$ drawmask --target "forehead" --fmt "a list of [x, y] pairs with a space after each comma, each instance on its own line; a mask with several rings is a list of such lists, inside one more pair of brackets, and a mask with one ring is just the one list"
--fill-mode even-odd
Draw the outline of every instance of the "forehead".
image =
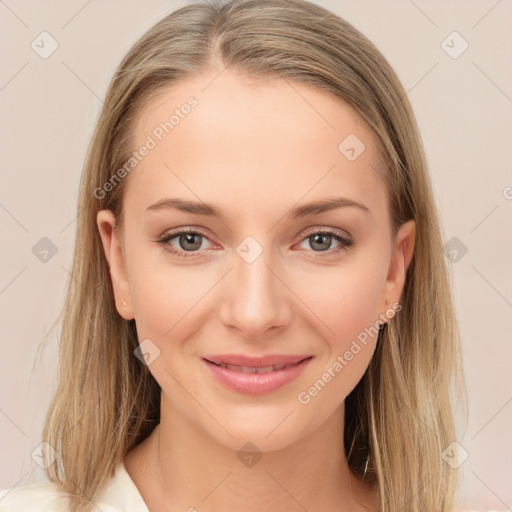
[[220, 73], [205, 74], [183, 81], [164, 90], [141, 110], [134, 128], [135, 152], [145, 145], [151, 147], [130, 174], [125, 200], [126, 204], [142, 208], [166, 195], [238, 207], [238, 214], [243, 204], [247, 212], [283, 213], [283, 208], [329, 196], [344, 196], [356, 201], [373, 204], [374, 209], [386, 209], [387, 200], [383, 178], [384, 167], [372, 133], [348, 105], [330, 93], [309, 84], [280, 79], [252, 80], [227, 70]]

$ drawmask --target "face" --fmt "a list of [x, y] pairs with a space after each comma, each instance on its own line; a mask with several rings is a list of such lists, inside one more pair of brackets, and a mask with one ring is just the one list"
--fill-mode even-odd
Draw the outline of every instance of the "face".
[[[362, 377], [375, 350], [378, 324], [394, 314], [393, 305], [399, 302], [414, 243], [414, 223], [403, 224], [394, 241], [391, 236], [383, 165], [372, 134], [348, 106], [328, 93], [307, 84], [290, 83], [283, 80], [253, 82], [227, 70], [220, 74], [203, 75], [171, 87], [144, 108], [135, 126], [135, 149], [152, 146], [127, 178], [123, 201], [124, 223], [119, 231], [113, 230], [114, 218], [109, 210], [98, 213], [98, 225], [112, 277], [118, 312], [126, 319], [135, 318], [141, 349], [147, 356], [148, 367], [162, 389], [162, 413], [236, 450], [249, 441], [263, 450], [279, 449], [299, 440], [342, 413], [344, 400]], [[336, 208], [304, 207], [329, 200]], [[263, 365], [269, 373], [245, 373]], [[236, 366], [222, 368], [212, 363], [225, 361]], [[226, 355], [255, 357], [241, 362]], [[279, 371], [275, 361], [292, 365]], [[278, 355], [285, 359], [260, 359]]]

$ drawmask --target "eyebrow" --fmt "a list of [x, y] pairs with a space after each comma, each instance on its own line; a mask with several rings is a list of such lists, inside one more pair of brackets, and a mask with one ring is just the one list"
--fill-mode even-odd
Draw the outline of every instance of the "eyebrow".
[[[318, 214], [342, 207], [354, 207], [372, 215], [368, 207], [361, 203], [347, 198], [338, 197], [316, 201], [293, 208], [287, 215], [287, 219], [290, 220]], [[193, 214], [209, 216], [225, 220], [226, 217], [219, 208], [207, 203], [184, 200], [176, 198], [164, 198], [146, 208], [146, 211], [158, 211], [164, 209], [172, 208]]]

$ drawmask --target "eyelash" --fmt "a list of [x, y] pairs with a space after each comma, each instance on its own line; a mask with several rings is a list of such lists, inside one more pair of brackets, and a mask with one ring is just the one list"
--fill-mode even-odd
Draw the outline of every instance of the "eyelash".
[[[177, 250], [169, 244], [171, 240], [183, 234], [196, 234], [211, 241], [208, 237], [199, 231], [190, 229], [181, 229], [165, 235], [157, 241], [165, 250], [176, 256], [185, 258], [197, 256], [200, 251], [185, 251]], [[320, 230], [318, 231], [314, 231], [304, 237], [302, 241], [314, 235], [320, 234], [330, 236], [340, 243], [340, 246], [334, 249], [329, 249], [325, 251], [309, 251], [316, 258], [324, 258], [323, 254], [331, 255], [336, 254], [344, 249], [352, 248], [356, 244], [353, 240], [344, 237], [333, 231], [327, 230]]]

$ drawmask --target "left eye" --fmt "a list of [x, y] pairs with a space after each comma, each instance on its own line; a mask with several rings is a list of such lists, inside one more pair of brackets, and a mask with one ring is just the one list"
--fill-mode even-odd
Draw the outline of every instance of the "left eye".
[[349, 247], [353, 245], [352, 240], [344, 237], [335, 232], [329, 231], [320, 231], [309, 234], [302, 243], [307, 242], [312, 247], [314, 252], [324, 252], [330, 250], [333, 239], [340, 245], [329, 252], [336, 252], [346, 247]]

